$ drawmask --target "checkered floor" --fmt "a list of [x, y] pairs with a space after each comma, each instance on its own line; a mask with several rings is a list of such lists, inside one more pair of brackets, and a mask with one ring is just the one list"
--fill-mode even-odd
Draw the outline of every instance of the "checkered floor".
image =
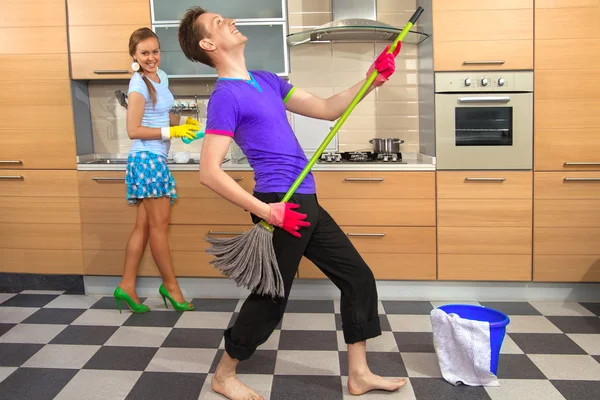
[[[223, 399], [210, 391], [210, 379], [223, 350], [222, 333], [235, 319], [242, 302], [237, 300], [193, 299], [197, 311], [182, 313], [166, 310], [159, 297], [143, 299], [153, 310], [143, 315], [119, 314], [113, 297], [66, 295], [60, 293], [27, 291], [19, 294], [0, 294], [0, 399], [179, 399]], [[494, 388], [452, 386], [441, 379], [433, 346], [429, 312], [442, 303], [382, 301], [379, 305], [384, 335], [368, 342], [368, 359], [373, 372], [388, 377], [409, 377], [409, 384], [395, 394], [373, 393], [363, 397], [369, 399], [467, 400], [472, 399], [541, 399], [596, 400], [600, 398], [600, 303], [480, 303], [504, 312], [511, 317], [500, 360], [499, 375], [501, 386]], [[338, 303], [331, 301], [290, 301], [281, 325], [250, 361], [241, 362], [239, 369], [241, 379], [268, 399], [277, 400], [317, 399], [322, 400], [351, 398], [346, 389], [347, 363]]]

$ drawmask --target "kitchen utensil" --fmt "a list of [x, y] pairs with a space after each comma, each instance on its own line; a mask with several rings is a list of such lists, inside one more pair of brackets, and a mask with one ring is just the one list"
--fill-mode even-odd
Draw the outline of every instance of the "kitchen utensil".
[[120, 90], [116, 90], [118, 91], [115, 91], [115, 95], [120, 105], [126, 109], [127, 109], [128, 105], [127, 100], [127, 95]]
[[[222, 273], [235, 281], [238, 286], [243, 286], [259, 295], [278, 297], [284, 297], [284, 286], [273, 246], [273, 226], [262, 220], [251, 229], [241, 235], [231, 238], [216, 238], [208, 236], [204, 239], [212, 246], [205, 251], [216, 257], [209, 262], [219, 269]], [[374, 69], [327, 136], [281, 201], [288, 202], [348, 117], [380, 73]], [[389, 48], [387, 53], [393, 53], [399, 42], [403, 40], [425, 9], [419, 6], [408, 22]]]
[[188, 152], [177, 152], [173, 154], [173, 160], [178, 164], [184, 164], [190, 161], [190, 153]]
[[369, 139], [369, 143], [373, 144], [373, 152], [379, 154], [393, 154], [400, 153], [400, 145], [405, 141], [398, 138], [374, 138], [370, 140]]

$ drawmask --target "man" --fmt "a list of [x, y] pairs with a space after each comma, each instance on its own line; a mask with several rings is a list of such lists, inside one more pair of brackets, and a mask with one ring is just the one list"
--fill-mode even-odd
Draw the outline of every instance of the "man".
[[[262, 219], [277, 227], [273, 236], [273, 245], [284, 282], [285, 297], [275, 299], [252, 294], [246, 300], [234, 325], [225, 331], [225, 352], [212, 380], [212, 389], [230, 399], [263, 399], [235, 377], [238, 362], [249, 358], [257, 348], [267, 340], [282, 318], [295, 274], [303, 255], [315, 263], [341, 291], [341, 312], [345, 342], [348, 346], [349, 372], [348, 387], [351, 394], [359, 395], [375, 389], [394, 391], [405, 385], [406, 379], [387, 380], [370, 372], [366, 359], [366, 340], [381, 335], [378, 313], [378, 298], [374, 276], [350, 241], [332, 218], [317, 202], [314, 177], [309, 173], [288, 204], [279, 202], [308, 162], [287, 120], [286, 110], [310, 117], [334, 121], [340, 117], [365, 81], [327, 99], [323, 99], [290, 84], [276, 75], [265, 71], [247, 71], [243, 50], [248, 39], [236, 29], [235, 21], [195, 7], [186, 13], [179, 27], [179, 44], [188, 59], [216, 68], [219, 77], [208, 105], [208, 117], [200, 162], [200, 182], [224, 198], [250, 212], [255, 223]], [[229, 147], [232, 137], [240, 147], [254, 170], [256, 184], [254, 196], [248, 193], [220, 168]], [[395, 70], [394, 57], [399, 50], [400, 45], [394, 54], [381, 53], [367, 74], [377, 67], [379, 74], [374, 86], [382, 85]]]

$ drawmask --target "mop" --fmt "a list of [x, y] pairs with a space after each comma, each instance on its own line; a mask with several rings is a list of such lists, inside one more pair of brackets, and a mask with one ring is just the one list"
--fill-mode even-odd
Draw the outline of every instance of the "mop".
[[[235, 281], [238, 287], [244, 287], [259, 295], [274, 297], [284, 297], [284, 286], [273, 246], [273, 237], [274, 227], [263, 220], [247, 232], [232, 238], [217, 238], [208, 236], [204, 239], [211, 245], [205, 252], [214, 256], [210, 263], [220, 270], [222, 274]], [[336, 123], [281, 201], [288, 202], [350, 114], [365, 94], [378, 75], [378, 71], [374, 69], [350, 104]], [[397, 46], [404, 38], [423, 12], [423, 8], [419, 7], [415, 12], [388, 50], [388, 53], [393, 53]]]

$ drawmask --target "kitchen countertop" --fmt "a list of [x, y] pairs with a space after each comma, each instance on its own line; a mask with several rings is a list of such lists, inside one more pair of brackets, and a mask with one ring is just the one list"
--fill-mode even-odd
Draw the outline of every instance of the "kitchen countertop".
[[[311, 171], [423, 171], [435, 171], [435, 158], [421, 154], [411, 153], [403, 153], [403, 159], [404, 163], [316, 163]], [[100, 155], [97, 154], [78, 157], [78, 162], [77, 169], [84, 171], [124, 171], [126, 168], [126, 155], [122, 154]], [[169, 163], [169, 169], [172, 171], [196, 171], [199, 169], [198, 160], [199, 156], [191, 153], [191, 157], [194, 162], [185, 164]], [[222, 165], [223, 171], [251, 171], [252, 169], [247, 162], [236, 163], [228, 159]], [[102, 164], [90, 163], [91, 160], [105, 159], [118, 160], [117, 163], [107, 164]], [[306, 154], [308, 158], [312, 155]]]

